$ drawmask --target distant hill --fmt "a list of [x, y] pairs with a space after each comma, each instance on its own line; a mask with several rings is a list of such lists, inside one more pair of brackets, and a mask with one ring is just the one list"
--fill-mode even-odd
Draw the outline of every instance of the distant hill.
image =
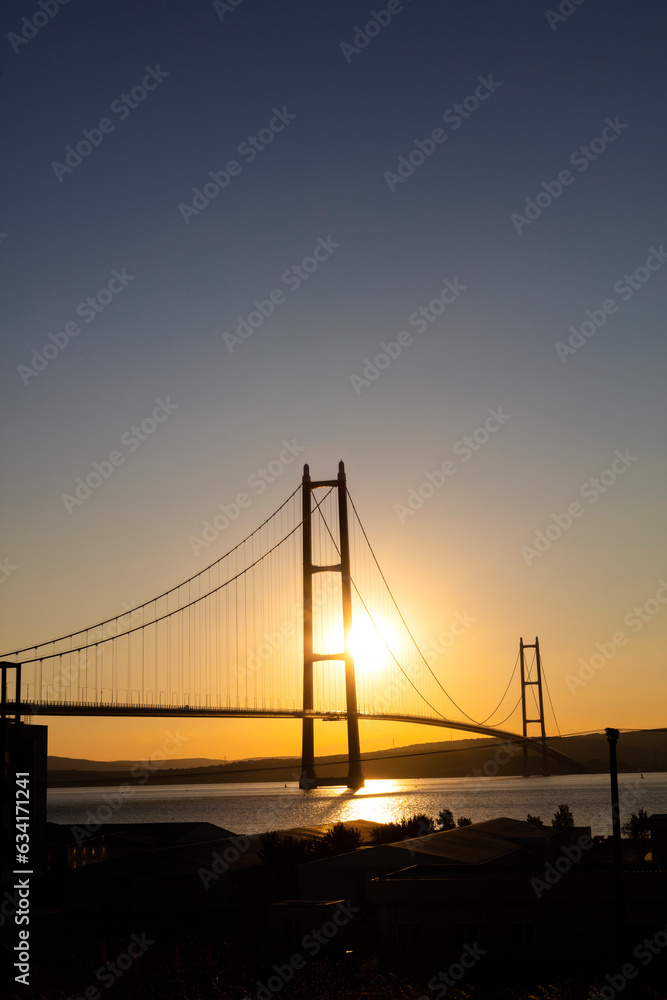
[[[47, 764], [49, 771], [57, 770], [102, 771], [113, 771], [128, 770], [137, 764], [137, 760], [96, 761], [57, 756], [49, 756]], [[220, 759], [196, 758], [187, 758], [170, 762], [174, 767], [183, 768], [192, 768], [214, 766], [225, 764], [226, 760]]]
[[[139, 773], [137, 769], [145, 765], [136, 761], [110, 761], [100, 762], [57, 757], [49, 757], [49, 785], [117, 784], [143, 777], [151, 783], [191, 783], [289, 781], [299, 780], [300, 758], [279, 757], [225, 762], [218, 759], [194, 758], [157, 762], [149, 772]], [[516, 744], [507, 749], [505, 755], [512, 754], [508, 761], [496, 766], [496, 755], [501, 744], [499, 740], [473, 738], [413, 745], [362, 754], [364, 776], [369, 779], [390, 778], [433, 778], [488, 774], [520, 775], [523, 768], [523, 752]], [[582, 773], [605, 773], [608, 769], [608, 745], [604, 733], [589, 736], [548, 738], [548, 745], [566, 757], [549, 757], [549, 767], [552, 774]], [[619, 770], [623, 772], [652, 771], [667, 771], [667, 732], [640, 731], [621, 735], [617, 749]], [[342, 778], [346, 773], [346, 758], [342, 754], [316, 760], [318, 775]], [[530, 752], [531, 771], [538, 774], [541, 761]]]

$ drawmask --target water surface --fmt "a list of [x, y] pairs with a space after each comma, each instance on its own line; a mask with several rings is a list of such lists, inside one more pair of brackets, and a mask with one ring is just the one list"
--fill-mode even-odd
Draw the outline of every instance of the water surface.
[[[548, 824], [561, 802], [570, 805], [576, 825], [591, 826], [593, 834], [611, 834], [610, 792], [608, 775], [569, 775], [544, 778], [496, 777], [387, 780], [368, 780], [366, 787], [355, 792], [341, 787], [301, 791], [293, 781], [285, 787], [280, 783], [151, 785], [137, 785], [121, 795], [115, 787], [51, 788], [48, 793], [48, 820], [59, 823], [208, 821], [239, 834], [261, 833], [267, 830], [359, 819], [386, 823], [420, 811], [435, 817], [442, 808], [450, 808], [456, 818], [466, 815], [475, 822], [502, 816], [524, 820], [529, 812]], [[619, 775], [622, 822], [641, 807], [649, 813], [667, 812], [667, 773], [647, 773], [642, 780], [638, 774]]]

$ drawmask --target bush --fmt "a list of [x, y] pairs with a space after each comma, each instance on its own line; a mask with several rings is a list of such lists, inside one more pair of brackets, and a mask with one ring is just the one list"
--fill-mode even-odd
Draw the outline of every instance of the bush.
[[311, 859], [312, 855], [312, 841], [293, 837], [288, 835], [284, 835], [279, 831], [268, 831], [260, 836], [260, 842], [259, 857], [261, 862], [268, 867], [274, 869], [282, 869], [302, 863]]
[[455, 828], [453, 813], [448, 808], [443, 808], [439, 813], [437, 818], [440, 830], [446, 831]]
[[395, 842], [401, 840], [410, 839], [436, 832], [436, 828], [433, 819], [424, 813], [412, 815], [397, 822], [388, 823], [383, 826], [374, 827], [371, 832], [371, 842], [375, 845]]
[[355, 828], [348, 828], [342, 823], [335, 823], [327, 832], [321, 840], [313, 842], [313, 853], [318, 857], [326, 857], [351, 852], [362, 845], [363, 839], [361, 832]]
[[422, 836], [436, 832], [435, 824], [432, 818], [423, 813], [419, 813], [401, 821], [401, 825], [404, 829], [406, 836], [413, 837]]

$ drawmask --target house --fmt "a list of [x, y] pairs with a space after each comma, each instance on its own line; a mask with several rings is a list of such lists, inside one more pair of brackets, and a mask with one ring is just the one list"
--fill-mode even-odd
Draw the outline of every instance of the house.
[[413, 864], [430, 865], [498, 865], [546, 862], [558, 856], [564, 847], [590, 841], [590, 828], [577, 827], [562, 830], [551, 827], [538, 827], [533, 824], [508, 818], [500, 818], [473, 824], [469, 826], [375, 846], [366, 846], [345, 854], [308, 862], [299, 866], [299, 898], [304, 899], [328, 899], [343, 895], [359, 905], [367, 900], [368, 889], [373, 879]]
[[[272, 885], [260, 861], [258, 838], [237, 836], [222, 828], [208, 823], [147, 823], [143, 824], [105, 824], [90, 838], [82, 841], [76, 827], [71, 829], [51, 824], [50, 839], [54, 846], [54, 875], [58, 874], [55, 859], [60, 859], [63, 909], [75, 912], [149, 912], [215, 910], [221, 913], [267, 901], [271, 896]], [[67, 868], [63, 871], [64, 849], [67, 853]]]
[[[598, 864], [560, 864], [558, 858], [553, 865], [417, 865], [375, 878], [368, 896], [375, 909], [380, 957], [386, 964], [418, 966], [436, 971], [458, 961], [465, 952], [483, 952], [492, 960], [526, 962], [555, 955], [565, 956], [578, 949], [601, 949], [614, 943], [617, 929], [616, 883], [613, 866]], [[667, 868], [660, 865], [625, 866], [624, 879], [628, 931], [632, 941], [639, 942], [647, 935], [664, 928], [667, 891]]]
[[112, 858], [122, 857], [142, 851], [179, 845], [204, 843], [234, 836], [230, 831], [208, 822], [178, 822], [172, 823], [158, 822], [154, 823], [113, 823], [90, 826], [47, 824], [47, 836], [50, 842], [67, 847], [67, 868], [74, 868]]
[[327, 957], [344, 953], [350, 942], [349, 925], [356, 915], [356, 910], [346, 899], [328, 900], [286, 900], [274, 903], [268, 907], [267, 924], [267, 950], [278, 955], [305, 954], [305, 957], [316, 955], [325, 947]]

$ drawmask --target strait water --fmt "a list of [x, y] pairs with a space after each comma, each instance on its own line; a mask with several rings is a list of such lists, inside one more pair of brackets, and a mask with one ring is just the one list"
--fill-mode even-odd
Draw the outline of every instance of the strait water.
[[[386, 780], [369, 780], [365, 788], [355, 792], [339, 787], [302, 792], [295, 783], [266, 783], [193, 785], [135, 786], [121, 796], [115, 787], [58, 788], [48, 791], [48, 820], [64, 824], [84, 824], [94, 822], [170, 822], [185, 821], [210, 822], [240, 835], [362, 818], [380, 823], [394, 821], [417, 812], [435, 817], [443, 807], [451, 809], [455, 818], [464, 815], [476, 822], [501, 816], [524, 820], [528, 813], [539, 816], [547, 826], [560, 803], [568, 803], [577, 826], [591, 826], [593, 835], [611, 835], [610, 788], [608, 775], [572, 775], [528, 778], [505, 777]], [[641, 807], [651, 813], [667, 813], [667, 773], [647, 773], [642, 780], [639, 774], [618, 775], [622, 823]]]

